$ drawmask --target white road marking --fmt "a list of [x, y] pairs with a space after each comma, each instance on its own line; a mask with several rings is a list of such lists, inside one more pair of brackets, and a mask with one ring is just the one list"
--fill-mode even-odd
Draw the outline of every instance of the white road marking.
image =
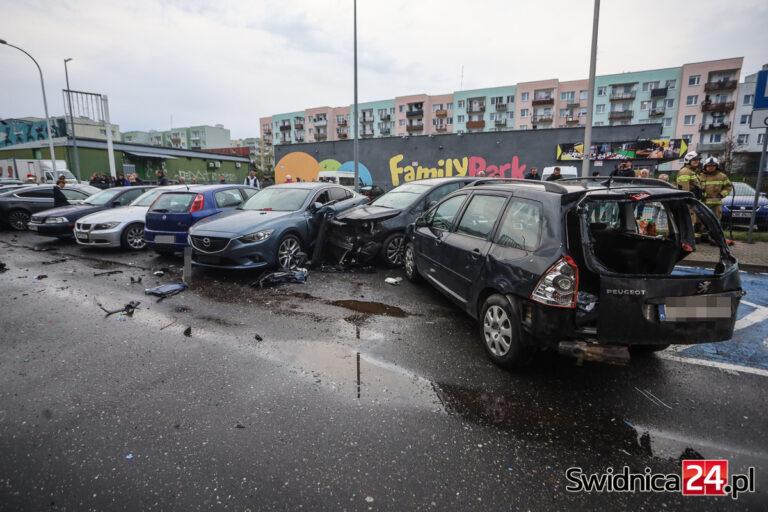
[[768, 319], [768, 307], [759, 305], [742, 300], [742, 303], [755, 308], [755, 310], [737, 321], [735, 325], [735, 330], [738, 330], [746, 328], [750, 326]]
[[[660, 352], [656, 352], [656, 356], [662, 359], [691, 364], [716, 368], [728, 372], [747, 373], [764, 377], [768, 377], [768, 370], [714, 361], [684, 357], [676, 355], [668, 350]], [[682, 349], [689, 348], [692, 346], [688, 345], [682, 347]]]

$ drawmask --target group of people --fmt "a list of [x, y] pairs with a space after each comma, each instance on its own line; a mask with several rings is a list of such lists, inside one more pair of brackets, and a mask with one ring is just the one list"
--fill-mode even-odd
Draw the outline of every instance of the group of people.
[[89, 181], [90, 185], [100, 188], [109, 188], [125, 186], [139, 185], [143, 184], [143, 180], [139, 177], [137, 173], [129, 173], [126, 175], [119, 173], [116, 177], [108, 176], [105, 174], [94, 173]]
[[723, 199], [731, 193], [733, 187], [728, 177], [720, 168], [720, 163], [718, 159], [710, 156], [702, 162], [701, 156], [693, 150], [684, 157], [684, 166], [678, 173], [676, 182], [678, 189], [692, 192], [714, 212], [719, 221], [722, 216], [722, 207]]

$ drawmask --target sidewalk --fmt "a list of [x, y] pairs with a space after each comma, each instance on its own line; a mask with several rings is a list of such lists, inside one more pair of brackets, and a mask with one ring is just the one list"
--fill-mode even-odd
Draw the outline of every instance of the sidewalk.
[[[740, 269], [753, 272], [768, 272], [768, 242], [757, 242], [750, 244], [736, 240], [735, 245], [730, 247], [731, 251], [738, 260]], [[689, 256], [683, 261], [687, 264], [698, 264], [711, 266], [713, 262], [717, 261], [719, 252], [717, 247], [706, 243], [697, 245], [696, 251]]]

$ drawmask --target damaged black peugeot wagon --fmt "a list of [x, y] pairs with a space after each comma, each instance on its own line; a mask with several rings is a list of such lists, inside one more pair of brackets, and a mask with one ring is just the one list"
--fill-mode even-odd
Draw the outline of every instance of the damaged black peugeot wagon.
[[[629, 359], [629, 352], [653, 352], [674, 344], [690, 344], [728, 340], [732, 335], [742, 291], [737, 262], [728, 247], [715, 215], [693, 196], [659, 180], [624, 178], [565, 179], [555, 183], [514, 180], [481, 180], [448, 195], [408, 227], [404, 260], [406, 274], [410, 280], [424, 279], [479, 321], [482, 341], [488, 355], [497, 364], [508, 367], [524, 364], [537, 349], [549, 347], [587, 359]], [[710, 269], [686, 265], [684, 260], [696, 250], [692, 214], [702, 223], [720, 252]]]

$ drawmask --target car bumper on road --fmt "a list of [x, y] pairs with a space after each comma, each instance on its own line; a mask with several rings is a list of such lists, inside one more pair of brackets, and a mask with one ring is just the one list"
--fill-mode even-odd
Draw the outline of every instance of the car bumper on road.
[[74, 232], [76, 242], [81, 245], [89, 246], [118, 247], [121, 245], [121, 237], [123, 226], [122, 224], [115, 228], [107, 230], [92, 230], [78, 229], [76, 225]]
[[57, 237], [68, 236], [72, 236], [73, 233], [74, 223], [62, 223], [50, 224], [29, 222], [27, 226], [29, 230], [35, 232], [39, 235]]
[[[222, 249], [206, 250], [193, 240], [191, 235], [189, 239], [189, 245], [193, 248], [192, 261], [195, 265], [213, 268], [246, 269], [257, 269], [277, 265], [275, 258], [277, 249], [278, 237], [273, 236], [261, 242], [249, 243], [242, 242], [237, 238], [226, 239], [213, 236], [207, 237], [214, 240], [214, 248], [218, 244]], [[195, 233], [195, 240], [206, 238], [206, 233]]]

